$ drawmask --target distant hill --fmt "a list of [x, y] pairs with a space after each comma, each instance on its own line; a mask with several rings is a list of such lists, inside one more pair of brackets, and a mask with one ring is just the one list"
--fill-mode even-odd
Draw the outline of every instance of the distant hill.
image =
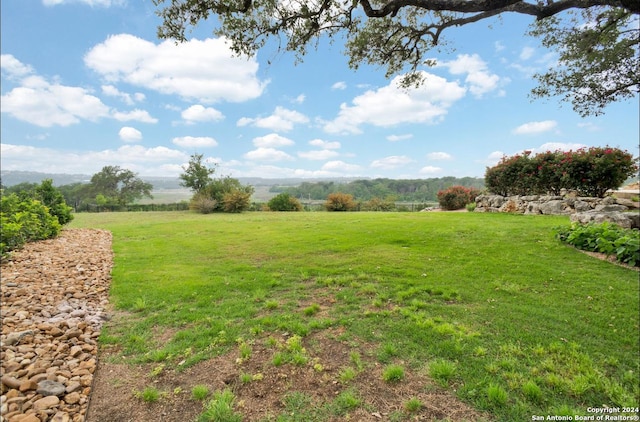
[[[91, 180], [91, 175], [76, 174], [57, 174], [27, 171], [1, 171], [0, 174], [2, 185], [8, 187], [23, 183], [41, 183], [43, 179], [52, 179], [54, 186], [59, 186], [77, 183], [87, 183]], [[297, 178], [282, 178], [274, 179], [254, 177], [237, 178], [242, 184], [256, 186], [296, 186], [304, 182], [310, 182], [331, 181], [345, 183], [356, 180], [361, 180], [367, 178], [315, 178], [311, 179]], [[180, 179], [176, 177], [147, 177], [141, 176], [141, 179], [153, 185], [154, 190], [177, 189], [184, 189], [180, 184]]]

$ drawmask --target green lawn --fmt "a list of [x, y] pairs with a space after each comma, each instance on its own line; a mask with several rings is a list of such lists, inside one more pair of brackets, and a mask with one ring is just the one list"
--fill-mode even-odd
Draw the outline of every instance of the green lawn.
[[[192, 364], [237, 347], [235, 339], [286, 331], [303, 337], [316, 330], [342, 326], [344, 340], [370, 346], [360, 353], [375, 356], [384, 365], [391, 355], [406, 362], [410, 370], [423, 371], [477, 409], [489, 411], [500, 421], [531, 420], [532, 415], [586, 415], [588, 407], [639, 405], [639, 295], [638, 272], [589, 257], [554, 240], [553, 227], [568, 224], [568, 217], [470, 213], [259, 213], [203, 215], [186, 212], [164, 213], [125, 213], [77, 214], [70, 227], [104, 228], [113, 231], [115, 260], [110, 301], [118, 308], [135, 313], [133, 318], [104, 330], [100, 341], [120, 345], [132, 361]], [[167, 344], [157, 344], [152, 334], [162, 328], [176, 332]], [[328, 302], [328, 312], [316, 312]]]

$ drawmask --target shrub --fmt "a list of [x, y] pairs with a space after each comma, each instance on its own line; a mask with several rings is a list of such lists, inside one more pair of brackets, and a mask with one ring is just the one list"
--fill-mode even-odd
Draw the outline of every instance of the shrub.
[[192, 198], [189, 204], [190, 209], [201, 213], [206, 214], [210, 213], [216, 210], [217, 206], [217, 202], [206, 194], [204, 193], [196, 193]]
[[51, 179], [46, 179], [41, 182], [41, 185], [35, 187], [33, 193], [33, 197], [38, 200], [49, 209], [49, 213], [57, 218], [60, 225], [64, 225], [68, 223], [73, 219], [72, 208], [68, 206], [62, 194], [58, 189], [54, 187]]
[[301, 203], [294, 197], [289, 194], [290, 193], [283, 192], [272, 198], [268, 202], [268, 206], [270, 210], [275, 211], [302, 211], [303, 208]]
[[465, 208], [466, 205], [475, 201], [475, 199], [479, 192], [476, 188], [469, 188], [461, 186], [453, 186], [438, 192], [437, 195], [440, 207], [446, 210], [456, 210]]
[[368, 201], [363, 204], [362, 209], [365, 211], [391, 211], [395, 209], [395, 202], [391, 200], [378, 198], [379, 197], [374, 197]]
[[548, 151], [532, 156], [528, 152], [510, 157], [505, 157], [495, 166], [487, 169], [485, 173], [485, 185], [489, 191], [503, 196], [553, 193], [557, 195], [564, 189], [576, 191], [581, 195], [600, 197], [604, 196], [608, 190], [618, 188], [638, 170], [637, 161], [630, 153], [616, 148], [604, 147], [592, 147], [588, 149], [583, 148], [576, 151]]
[[39, 201], [35, 199], [29, 198], [20, 199], [15, 193], [9, 195], [2, 195], [0, 207], [0, 256], [6, 257], [9, 252], [13, 250], [18, 249], [28, 242], [47, 239], [57, 236], [62, 227], [57, 218], [49, 213], [49, 209]]
[[352, 195], [343, 193], [333, 193], [328, 195], [327, 199], [324, 205], [327, 211], [351, 211], [356, 209], [357, 205]]
[[224, 211], [230, 213], [239, 213], [246, 210], [250, 208], [250, 203], [251, 193], [241, 190], [235, 190], [224, 194], [223, 201], [224, 207]]

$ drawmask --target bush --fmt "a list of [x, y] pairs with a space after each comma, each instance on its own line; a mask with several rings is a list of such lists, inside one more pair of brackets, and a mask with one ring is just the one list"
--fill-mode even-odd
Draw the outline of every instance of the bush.
[[393, 211], [396, 207], [395, 202], [391, 200], [387, 200], [375, 197], [370, 200], [364, 203], [362, 209], [366, 211]]
[[449, 210], [456, 210], [465, 208], [467, 204], [474, 202], [479, 193], [479, 190], [475, 188], [469, 188], [461, 186], [453, 186], [438, 192], [437, 195], [439, 204], [442, 209]]
[[627, 179], [635, 174], [638, 169], [637, 162], [630, 153], [616, 148], [604, 147], [593, 147], [588, 149], [583, 148], [576, 151], [549, 151], [532, 156], [529, 152], [511, 157], [505, 157], [495, 166], [487, 169], [485, 173], [485, 184], [490, 192], [504, 196], [517, 195], [544, 194], [549, 193], [557, 195], [564, 189], [575, 191], [584, 196], [603, 197], [609, 189], [618, 189]]
[[217, 202], [204, 193], [198, 193], [193, 196], [189, 204], [190, 209], [198, 212], [203, 214], [207, 214], [215, 211], [217, 206]]
[[73, 219], [72, 208], [68, 206], [62, 194], [58, 189], [54, 187], [51, 179], [47, 179], [34, 189], [34, 198], [39, 200], [49, 209], [49, 213], [57, 218], [60, 225], [64, 225], [68, 223]]
[[251, 193], [241, 190], [233, 190], [235, 191], [228, 192], [224, 194], [223, 199], [224, 211], [230, 213], [239, 213], [246, 210], [250, 208], [250, 203]]
[[586, 225], [582, 225], [575, 223], [570, 226], [556, 229], [556, 237], [561, 241], [569, 244], [579, 249], [589, 251], [604, 253], [608, 255], [615, 254], [618, 261], [632, 266], [640, 266], [640, 231], [631, 229], [625, 229], [610, 223], [607, 222], [598, 224], [591, 223]]
[[298, 199], [290, 195], [289, 193], [283, 192], [272, 198], [268, 202], [268, 208], [272, 211], [302, 211], [303, 208], [301, 203], [298, 200]]
[[252, 186], [244, 186], [236, 179], [228, 177], [213, 180], [192, 197], [190, 204], [190, 209], [203, 213], [220, 212], [226, 212], [237, 213], [249, 209], [251, 205], [250, 200], [254, 190]]
[[333, 193], [328, 195], [327, 199], [324, 205], [327, 211], [351, 211], [356, 209], [357, 205], [352, 195], [351, 194], [337, 193]]
[[15, 194], [2, 195], [0, 207], [0, 256], [6, 257], [10, 251], [21, 248], [24, 244], [28, 242], [46, 239], [56, 237], [62, 228], [57, 218], [49, 213], [49, 209], [38, 200], [31, 198], [20, 198]]

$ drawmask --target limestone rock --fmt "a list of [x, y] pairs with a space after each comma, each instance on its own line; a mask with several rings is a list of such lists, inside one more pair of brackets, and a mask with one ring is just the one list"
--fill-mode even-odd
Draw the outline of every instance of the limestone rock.
[[36, 410], [42, 410], [49, 409], [55, 407], [60, 403], [60, 399], [56, 396], [47, 396], [35, 401], [33, 404], [33, 409]]

